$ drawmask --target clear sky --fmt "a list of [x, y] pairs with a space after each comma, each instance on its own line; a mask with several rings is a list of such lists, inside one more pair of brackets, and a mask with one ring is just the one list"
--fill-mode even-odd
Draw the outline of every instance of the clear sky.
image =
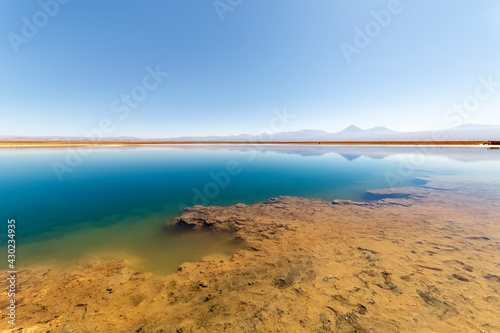
[[[352, 124], [365, 128], [380, 126], [406, 131], [451, 127], [463, 123], [500, 124], [500, 46], [500, 2], [496, 0], [469, 1], [461, 0], [388, 0], [317, 0], [237, 0], [157, 1], [45, 0], [37, 1], [1, 0], [0, 8], [0, 135], [49, 135], [82, 136], [83, 131], [104, 128], [110, 136], [166, 137], [188, 135], [257, 133], [273, 124], [276, 110], [284, 110], [295, 117], [285, 126], [274, 126], [284, 130], [315, 129], [338, 131]], [[449, 108], [468, 103], [466, 110]]]

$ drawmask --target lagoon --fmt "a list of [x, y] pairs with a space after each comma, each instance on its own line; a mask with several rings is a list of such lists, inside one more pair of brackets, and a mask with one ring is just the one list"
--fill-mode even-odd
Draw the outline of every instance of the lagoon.
[[237, 250], [239, 246], [227, 235], [175, 233], [164, 228], [163, 224], [177, 216], [184, 208], [198, 204], [227, 206], [239, 203], [252, 204], [277, 196], [298, 196], [330, 200], [341, 199], [360, 201], [373, 199], [365, 191], [372, 189], [412, 186], [427, 186], [422, 177], [437, 175], [479, 175], [497, 180], [500, 175], [500, 151], [483, 148], [390, 147], [243, 145], [222, 145], [210, 146], [196, 145], [177, 147], [94, 148], [60, 178], [54, 168], [55, 163], [66, 164], [70, 149], [9, 149], [0, 151], [0, 207], [4, 220], [16, 218], [18, 253], [17, 263], [19, 267], [37, 265], [63, 268], [118, 258], [127, 260], [136, 270], [162, 275], [175, 272], [177, 266], [187, 261], [197, 261], [208, 255], [228, 255]]

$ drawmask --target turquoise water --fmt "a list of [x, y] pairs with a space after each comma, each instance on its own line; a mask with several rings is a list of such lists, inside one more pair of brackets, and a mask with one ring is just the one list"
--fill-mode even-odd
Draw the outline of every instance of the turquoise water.
[[[17, 226], [18, 266], [40, 264], [67, 266], [113, 258], [125, 258], [138, 270], [164, 274], [174, 271], [176, 266], [185, 261], [198, 260], [207, 255], [228, 255], [238, 247], [228, 235], [212, 235], [172, 234], [161, 226], [180, 213], [183, 207], [196, 204], [225, 206], [240, 203], [252, 204], [280, 195], [302, 196], [315, 198], [363, 200], [367, 189], [400, 186], [418, 186], [423, 185], [415, 178], [435, 174], [483, 173], [498, 177], [500, 168], [500, 151], [480, 148], [443, 148], [424, 151], [420, 148], [337, 147], [305, 146], [270, 146], [213, 147], [205, 146], [122, 148], [93, 148], [80, 158], [75, 158], [74, 150], [62, 149], [13, 149], [0, 151], [0, 210], [4, 220], [15, 218]], [[6, 240], [3, 233], [2, 244]]]

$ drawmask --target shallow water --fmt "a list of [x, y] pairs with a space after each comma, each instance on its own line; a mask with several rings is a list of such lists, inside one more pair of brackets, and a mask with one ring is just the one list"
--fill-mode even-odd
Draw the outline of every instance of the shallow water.
[[[197, 204], [216, 205], [251, 204], [281, 195], [300, 196], [328, 199], [373, 200], [364, 192], [369, 189], [400, 186], [425, 186], [426, 182], [417, 178], [438, 174], [476, 174], [498, 178], [500, 174], [500, 151], [483, 148], [431, 148], [288, 146], [265, 145], [261, 146], [184, 146], [180, 147], [92, 148], [80, 160], [71, 149], [13, 149], [0, 151], [0, 210], [4, 220], [15, 218], [17, 227], [17, 267], [38, 264], [65, 266], [115, 258], [125, 258], [137, 270], [164, 274], [172, 272], [184, 261], [195, 261], [212, 254], [228, 255], [238, 248], [229, 235], [197, 234], [178, 234], [165, 230], [162, 226], [181, 212], [183, 207]], [[5, 243], [4, 233], [0, 240]]]

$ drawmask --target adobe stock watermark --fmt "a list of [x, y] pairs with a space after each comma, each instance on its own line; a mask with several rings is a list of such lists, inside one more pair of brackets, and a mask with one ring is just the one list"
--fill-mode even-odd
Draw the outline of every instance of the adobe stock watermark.
[[6, 316], [10, 325], [16, 325], [16, 309], [18, 306], [16, 298], [17, 286], [17, 277], [16, 254], [16, 219], [8, 219], [7, 222], [8, 239], [7, 252], [7, 257], [8, 267], [6, 272], [8, 276], [6, 279], [8, 284], [7, 295], [9, 300], [8, 303]]
[[354, 29], [355, 34], [352, 43], [342, 42], [339, 46], [342, 53], [347, 63], [352, 63], [352, 56], [361, 54], [363, 50], [369, 46], [373, 39], [377, 38], [382, 32], [386, 28], [390, 25], [394, 17], [399, 15], [403, 12], [404, 7], [399, 0], [391, 0], [387, 3], [386, 8], [378, 11], [373, 10], [369, 13], [373, 19], [369, 21], [361, 28], [357, 26]]
[[22, 24], [20, 33], [8, 32], [7, 37], [15, 53], [20, 52], [20, 46], [24, 44], [28, 44], [30, 40], [36, 37], [40, 30], [46, 26], [52, 18], [53, 18], [58, 14], [62, 5], [68, 4], [71, 0], [41, 0], [37, 2], [41, 10], [36, 11], [31, 17], [22, 16], [21, 21]]
[[491, 73], [486, 79], [484, 76], [478, 78], [479, 83], [476, 86], [473, 93], [469, 95], [459, 103], [455, 103], [451, 108], [447, 109], [443, 115], [443, 118], [446, 123], [452, 123], [452, 126], [459, 126], [463, 124], [465, 120], [471, 117], [473, 113], [479, 109], [481, 105], [481, 103], [489, 99], [500, 87], [500, 81], [495, 81]]
[[[211, 171], [208, 174], [210, 180], [200, 187], [194, 187], [192, 190], [193, 194], [192, 205], [202, 205], [206, 206], [222, 192], [226, 188], [230, 185], [232, 178], [240, 174], [243, 170], [243, 166], [238, 160], [232, 159], [227, 161], [223, 170]], [[258, 141], [264, 143], [268, 141], [271, 141], [274, 134], [283, 131], [290, 126], [291, 122], [295, 115], [288, 113], [286, 107], [281, 110], [273, 110], [274, 116], [270, 119], [268, 127], [262, 128], [259, 132], [258, 137]], [[257, 154], [257, 150], [254, 148], [244, 153], [250, 155], [244, 160], [248, 163], [254, 160]], [[183, 203], [177, 205], [180, 211], [189, 206]], [[244, 144], [238, 146], [243, 148]]]
[[[486, 77], [482, 76], [477, 79], [478, 83], [474, 89], [474, 92], [465, 97], [461, 102], [454, 104], [443, 113], [443, 117], [446, 127], [454, 127], [462, 125], [481, 107], [481, 102], [484, 102], [493, 96], [500, 88], [500, 81], [495, 81], [492, 74]], [[419, 148], [419, 154], [412, 154], [401, 158], [398, 166], [397, 173], [386, 171], [385, 176], [386, 182], [390, 187], [394, 187], [398, 184], [408, 179], [413, 176], [417, 168], [421, 167], [426, 161], [429, 155], [435, 152], [436, 147], [423, 146]], [[445, 130], [440, 129], [432, 131], [431, 141], [446, 141], [448, 137]]]
[[243, 2], [243, 0], [214, 0], [212, 4], [213, 4], [214, 9], [218, 16], [221, 22], [224, 21], [224, 16], [225, 16], [227, 12], [231, 12]]
[[[170, 73], [160, 71], [160, 65], [156, 65], [156, 69], [148, 66], [145, 69], [147, 73], [143, 78], [141, 83], [132, 88], [129, 93], [124, 93], [111, 102], [110, 109], [114, 117], [104, 117], [98, 122], [97, 126], [91, 129], [85, 129], [81, 132], [88, 139], [90, 144], [98, 144], [99, 141], [114, 132], [119, 122], [127, 119], [133, 109], [137, 109], [141, 103], [148, 97], [149, 93], [158, 88]], [[52, 162], [52, 169], [61, 183], [64, 179], [64, 174], [71, 173], [83, 162], [84, 157], [92, 153], [92, 147], [77, 147], [69, 150], [65, 158], [65, 164], [57, 161]]]

